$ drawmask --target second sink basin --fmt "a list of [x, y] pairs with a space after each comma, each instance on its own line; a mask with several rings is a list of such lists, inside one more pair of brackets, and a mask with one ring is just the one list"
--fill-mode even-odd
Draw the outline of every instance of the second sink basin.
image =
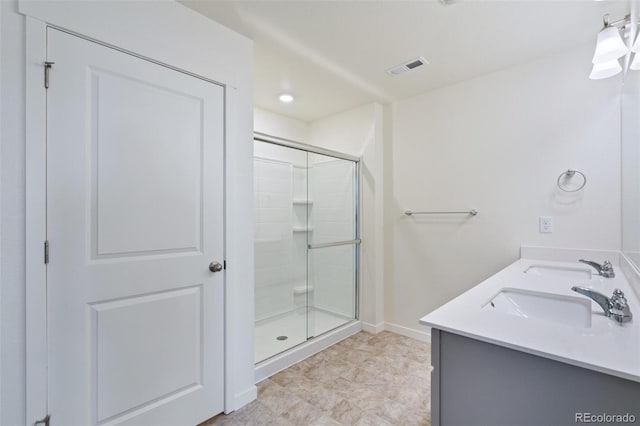
[[524, 272], [525, 274], [544, 277], [554, 277], [564, 279], [592, 279], [592, 272], [590, 269], [577, 267], [566, 267], [547, 265], [530, 265]]
[[585, 298], [568, 296], [510, 288], [503, 288], [500, 292], [484, 305], [483, 309], [537, 321], [551, 322], [556, 324], [581, 328], [591, 328], [591, 300]]

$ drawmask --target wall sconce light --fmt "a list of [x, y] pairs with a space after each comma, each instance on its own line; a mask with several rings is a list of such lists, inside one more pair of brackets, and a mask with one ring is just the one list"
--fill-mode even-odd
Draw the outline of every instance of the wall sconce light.
[[594, 80], [599, 79], [607, 78], [616, 75], [622, 71], [622, 67], [617, 58], [609, 61], [600, 63], [595, 63], [589, 76], [589, 78]]
[[610, 24], [608, 18], [609, 15], [604, 15], [604, 28], [599, 33], [597, 37], [597, 43], [595, 52], [592, 61], [594, 64], [606, 62], [619, 58], [627, 54], [629, 50], [622, 39], [619, 28]]
[[[623, 19], [613, 22], [609, 22], [609, 14], [603, 16], [604, 27], [598, 34], [596, 47], [592, 61], [594, 65], [589, 78], [592, 79], [601, 79], [613, 76], [621, 72], [622, 68], [618, 59], [628, 54], [629, 50], [622, 37], [621, 32], [630, 22], [630, 16], [628, 15]], [[633, 69], [633, 63], [640, 69], [640, 58], [634, 58], [631, 69]], [[636, 43], [638, 47], [640, 51], [640, 44]]]

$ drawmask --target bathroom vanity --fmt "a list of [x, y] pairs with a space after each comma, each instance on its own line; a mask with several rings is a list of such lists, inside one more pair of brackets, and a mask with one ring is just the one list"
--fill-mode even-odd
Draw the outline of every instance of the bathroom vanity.
[[[604, 253], [569, 250], [548, 250], [522, 247], [522, 258], [470, 290], [421, 319], [419, 323], [432, 327], [432, 425], [572, 425], [603, 420], [599, 424], [623, 423], [626, 414], [627, 423], [640, 422], [640, 301], [620, 265], [625, 259], [615, 252]], [[611, 297], [615, 289], [621, 289], [635, 318], [621, 324], [605, 315], [599, 304], [570, 289], [575, 286], [589, 288]], [[611, 260], [617, 273], [614, 278], [605, 278], [588, 266], [577, 262], [579, 258]]]

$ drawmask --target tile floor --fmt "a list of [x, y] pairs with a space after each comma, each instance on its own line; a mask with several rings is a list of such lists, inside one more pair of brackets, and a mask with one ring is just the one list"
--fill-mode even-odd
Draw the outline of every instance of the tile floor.
[[397, 425], [430, 425], [430, 344], [388, 332], [383, 332], [377, 335], [361, 332], [257, 384], [259, 399], [226, 417], [223, 413], [200, 426], [225, 425], [305, 426], [310, 425], [369, 425], [374, 426]]

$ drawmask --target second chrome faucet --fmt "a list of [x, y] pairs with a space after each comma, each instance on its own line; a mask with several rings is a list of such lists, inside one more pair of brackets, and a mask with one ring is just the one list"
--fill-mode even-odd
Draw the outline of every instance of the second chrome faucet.
[[610, 261], [605, 260], [603, 264], [601, 265], [593, 261], [583, 259], [579, 259], [579, 262], [584, 263], [593, 267], [597, 271], [598, 275], [602, 276], [606, 278], [615, 278], [615, 273], [613, 267]]
[[[626, 299], [623, 292], [619, 289], [615, 289], [611, 299], [603, 294], [588, 288], [575, 286], [571, 290], [590, 298], [596, 302], [603, 309], [605, 316], [609, 317], [619, 323], [623, 323], [631, 321], [632, 315]], [[611, 262], [607, 260], [601, 265], [596, 262], [580, 259], [579, 262], [587, 264], [593, 267], [597, 271], [598, 275], [608, 278], [614, 278], [615, 274]]]

